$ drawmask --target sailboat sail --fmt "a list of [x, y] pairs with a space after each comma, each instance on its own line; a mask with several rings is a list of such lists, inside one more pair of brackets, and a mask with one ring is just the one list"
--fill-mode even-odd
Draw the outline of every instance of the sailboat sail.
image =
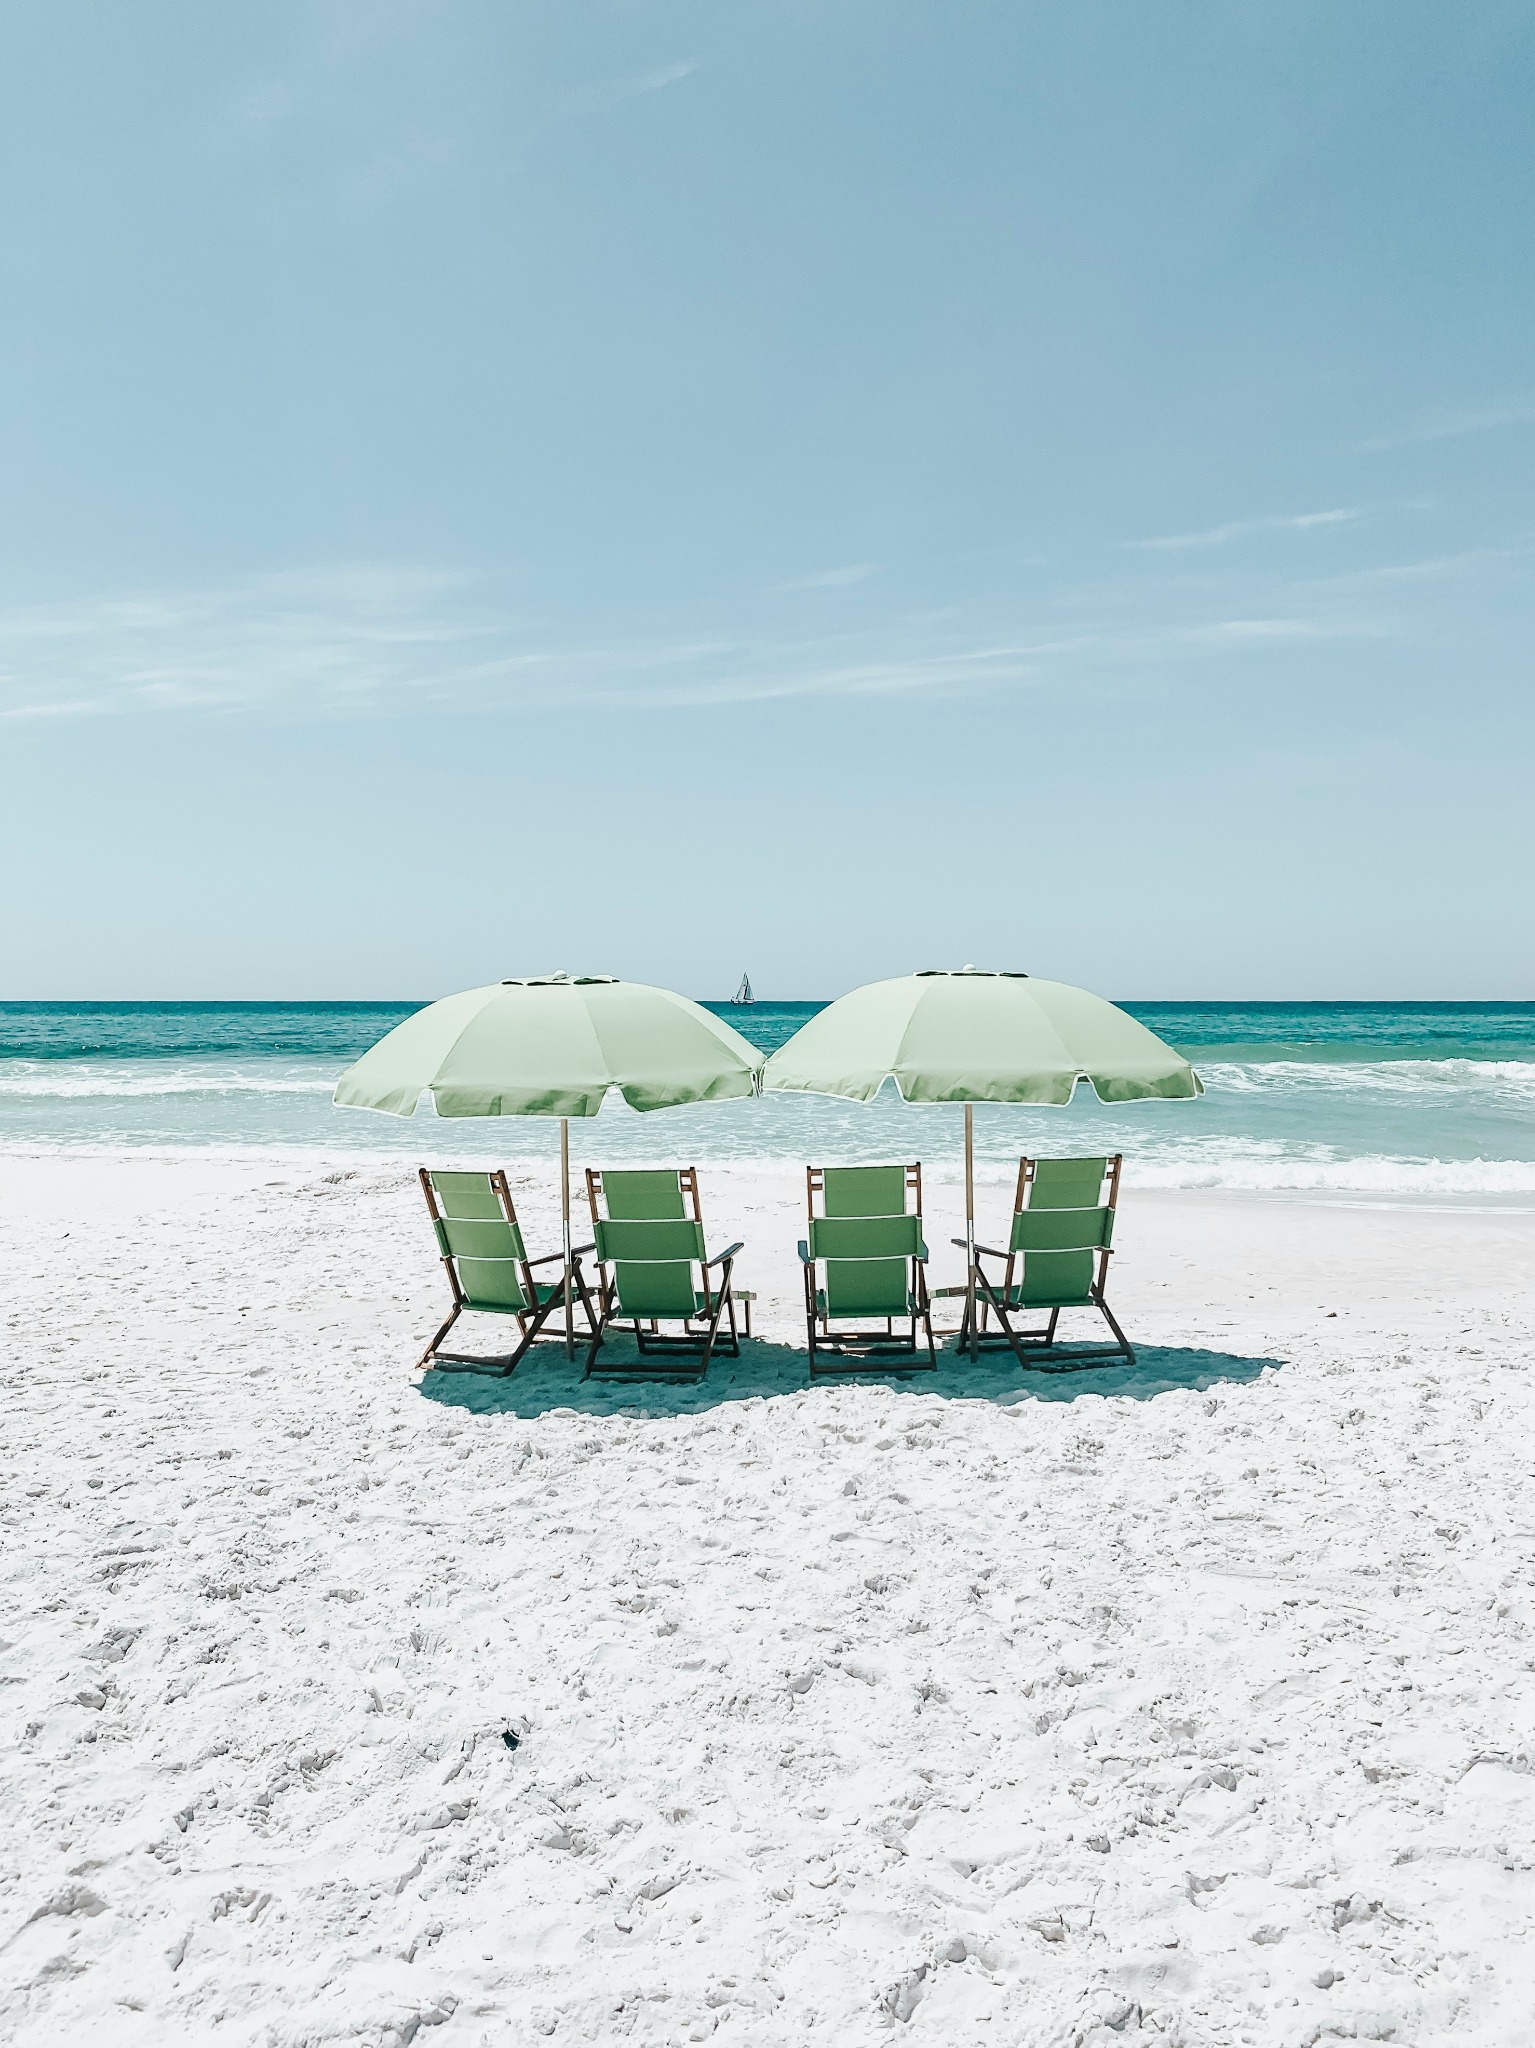
[[735, 1006], [750, 1005], [755, 1001], [748, 974], [743, 973], [741, 983], [732, 1001]]

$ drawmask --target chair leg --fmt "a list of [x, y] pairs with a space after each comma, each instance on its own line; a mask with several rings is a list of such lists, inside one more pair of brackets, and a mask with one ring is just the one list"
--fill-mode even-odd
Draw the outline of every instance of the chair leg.
[[446, 1370], [450, 1364], [453, 1368], [506, 1377], [510, 1375], [525, 1356], [553, 1312], [563, 1305], [563, 1296], [556, 1296], [530, 1314], [520, 1313], [516, 1316], [519, 1340], [513, 1350], [505, 1356], [487, 1359], [452, 1359], [435, 1369]]
[[590, 1291], [587, 1287], [578, 1262], [573, 1270], [577, 1291], [590, 1329], [597, 1328], [597, 1315], [593, 1307]]
[[987, 1303], [996, 1315], [999, 1325], [1021, 1366], [1027, 1367], [1030, 1362], [1014, 1329], [1007, 1308], [997, 1295], [990, 1279], [978, 1265], [977, 1270], [978, 1288], [984, 1292]]
[[428, 1368], [443, 1341], [462, 1313], [462, 1304], [456, 1304], [446, 1320], [441, 1326], [416, 1364], [416, 1369]]
[[590, 1377], [603, 1341], [610, 1319], [606, 1299], [604, 1299], [601, 1312], [594, 1324], [585, 1364], [584, 1376]]
[[[1010, 1313], [982, 1271], [980, 1283], [1020, 1365], [1027, 1369], [1060, 1372], [1089, 1367], [1115, 1354], [1108, 1351], [1069, 1352], [1062, 1358], [1052, 1358], [1060, 1314], [1060, 1308], [1052, 1309], [1045, 1331], [1036, 1335], [1030, 1348], [1026, 1350], [1012, 1322]], [[1135, 1363], [1135, 1352], [1106, 1303], [1095, 1287], [1090, 1304], [1101, 1311], [1114, 1334], [1119, 1353], [1129, 1365]]]
[[1136, 1357], [1134, 1349], [1100, 1293], [1097, 1298], [1097, 1304], [1104, 1316], [1120, 1346], [1128, 1363], [1134, 1364]]
[[[931, 1304], [924, 1269], [920, 1264], [915, 1267], [916, 1279], [916, 1298], [918, 1313], [925, 1328], [929, 1353], [930, 1369], [936, 1370], [936, 1349], [931, 1320]], [[917, 1347], [916, 1317], [914, 1318], [912, 1333], [912, 1348], [915, 1355]]]
[[521, 1341], [503, 1369], [504, 1375], [509, 1375], [526, 1354], [551, 1316], [558, 1310], [563, 1310], [564, 1303], [563, 1292], [559, 1292], [541, 1305], [528, 1320], [526, 1328], [522, 1330]]
[[699, 1370], [699, 1377], [702, 1378], [707, 1372], [714, 1350], [722, 1313], [729, 1299], [729, 1282], [726, 1280], [722, 1294], [716, 1300], [713, 1313], [709, 1323], [708, 1330]]

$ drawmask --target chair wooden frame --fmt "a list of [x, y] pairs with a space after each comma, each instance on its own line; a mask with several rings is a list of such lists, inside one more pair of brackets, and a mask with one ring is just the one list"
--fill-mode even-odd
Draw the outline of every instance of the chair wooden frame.
[[[529, 1308], [516, 1309], [472, 1301], [461, 1283], [454, 1254], [442, 1249], [445, 1218], [429, 1168], [418, 1168], [418, 1176], [439, 1243], [441, 1260], [453, 1295], [454, 1307], [417, 1362], [417, 1370], [464, 1370], [509, 1375], [525, 1355], [553, 1313], [564, 1306], [564, 1287], [556, 1285], [541, 1302], [541, 1288], [534, 1269], [564, 1262], [563, 1251], [528, 1260], [525, 1254], [516, 1261]], [[463, 1313], [514, 1315], [519, 1328], [519, 1342], [510, 1353], [488, 1356], [441, 1352], [440, 1346]], [[522, 1234], [505, 1171], [493, 1170], [486, 1176], [507, 1224], [521, 1244]], [[591, 1328], [596, 1320], [580, 1262], [581, 1254], [594, 1248], [582, 1245], [572, 1252], [572, 1284]]]
[[[1068, 1372], [1113, 1358], [1133, 1366], [1136, 1353], [1104, 1298], [1112, 1242], [1090, 1248], [1097, 1251], [1097, 1271], [1088, 1288], [1088, 1301], [1048, 1307], [1048, 1321], [1043, 1329], [1019, 1329], [1013, 1320], [1021, 1305], [1011, 1301], [1016, 1276], [1028, 1260], [1026, 1250], [1001, 1250], [976, 1243], [977, 1343], [980, 1349], [1010, 1348], [1024, 1368]], [[1057, 1343], [1056, 1334], [1063, 1307], [1094, 1307], [1105, 1319], [1116, 1340], [1115, 1344], [1084, 1347]], [[1052, 1162], [1021, 1158], [1013, 1211], [1014, 1219], [1026, 1211], [1038, 1167]], [[1123, 1157], [1117, 1153], [1105, 1159], [1106, 1196], [1099, 1206], [1116, 1212]], [[980, 1261], [985, 1258], [1005, 1261], [999, 1289]], [[962, 1353], [972, 1341], [968, 1307], [958, 1341]], [[994, 1314], [1001, 1329], [994, 1333], [987, 1330], [988, 1314]], [[952, 1241], [963, 1249], [967, 1241], [958, 1237]], [[1049, 1212], [1070, 1215], [1071, 1210]], [[1048, 1304], [1037, 1304], [1042, 1313]]]
[[[630, 1381], [656, 1379], [695, 1381], [704, 1377], [717, 1348], [733, 1358], [740, 1355], [740, 1335], [736, 1319], [733, 1264], [744, 1243], [738, 1241], [719, 1254], [695, 1259], [702, 1281], [703, 1312], [669, 1317], [624, 1316], [618, 1306], [618, 1280], [612, 1262], [599, 1259], [599, 1315], [593, 1326], [585, 1370], [588, 1377]], [[608, 1364], [598, 1368], [597, 1360], [608, 1331], [616, 1322], [632, 1334], [641, 1358], [637, 1365]], [[703, 1244], [703, 1219], [696, 1167], [677, 1169], [678, 1188], [684, 1205], [684, 1220], [697, 1225], [699, 1246]], [[588, 1199], [594, 1230], [608, 1220], [601, 1212], [606, 1200], [602, 1170], [586, 1169]], [[755, 1295], [745, 1297], [745, 1336], [751, 1337], [751, 1305]], [[666, 1319], [683, 1324], [679, 1334], [665, 1334], [659, 1326]], [[728, 1339], [721, 1340], [721, 1318], [728, 1322]], [[710, 1273], [718, 1267], [719, 1280], [711, 1286]]]
[[[922, 1195], [920, 1162], [903, 1166], [905, 1194], [915, 1200], [902, 1212], [918, 1220], [918, 1251], [911, 1255], [908, 1297], [912, 1304], [909, 1332], [896, 1333], [894, 1316], [884, 1317], [885, 1330], [834, 1330], [830, 1313], [820, 1313], [814, 1269], [819, 1261], [811, 1256], [811, 1236], [797, 1245], [803, 1269], [810, 1374], [812, 1378], [839, 1374], [937, 1370], [936, 1350], [925, 1269], [926, 1247], [921, 1241]], [[807, 1167], [807, 1213], [810, 1221], [824, 1220], [826, 1167]], [[919, 1325], [926, 1335], [927, 1361], [919, 1357]], [[816, 1197], [822, 1201], [822, 1218], [817, 1218]]]

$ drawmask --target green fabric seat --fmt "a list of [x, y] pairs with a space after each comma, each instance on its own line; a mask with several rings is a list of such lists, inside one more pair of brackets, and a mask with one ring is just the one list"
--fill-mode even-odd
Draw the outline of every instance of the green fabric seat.
[[[936, 1364], [924, 1270], [927, 1251], [922, 1235], [920, 1166], [807, 1168], [808, 1234], [799, 1247], [804, 1270], [811, 1373], [888, 1369], [893, 1359], [909, 1357], [916, 1366], [919, 1325], [925, 1329], [929, 1368]], [[885, 1329], [837, 1329], [839, 1324], [872, 1322], [885, 1324]], [[896, 1321], [908, 1322], [909, 1333], [896, 1333]]]
[[[561, 1252], [530, 1261], [504, 1172], [471, 1172], [419, 1169], [419, 1177], [453, 1298], [453, 1309], [418, 1363], [425, 1369], [495, 1370], [507, 1374], [520, 1361], [555, 1309], [564, 1306], [564, 1279], [551, 1283], [536, 1279], [533, 1267], [564, 1260]], [[513, 1316], [518, 1322], [519, 1340], [513, 1352], [487, 1357], [442, 1352], [442, 1342], [460, 1316], [466, 1312]], [[573, 1282], [590, 1327], [596, 1323], [578, 1259], [573, 1262]]]
[[[908, 1290], [903, 1290], [903, 1298], [889, 1307], [888, 1314], [901, 1319], [919, 1313], [916, 1296]], [[844, 1312], [828, 1307], [826, 1291], [822, 1288], [816, 1291], [817, 1312], [823, 1320], [830, 1320]], [[875, 1312], [882, 1314], [887, 1312], [883, 1306]]]
[[[981, 1347], [1008, 1345], [1023, 1364], [1061, 1368], [1112, 1356], [1134, 1363], [1133, 1350], [1103, 1297], [1112, 1244], [1122, 1155], [1107, 1158], [1021, 1161], [1006, 1251], [976, 1245], [977, 1309]], [[1064, 1309], [1093, 1309], [1106, 1319], [1117, 1341], [1111, 1346], [1086, 1347], [1056, 1343], [1058, 1319]], [[1048, 1313], [1045, 1329], [1020, 1329], [1013, 1318], [1021, 1310]], [[987, 1260], [1006, 1261], [1000, 1278], [987, 1270]], [[987, 1334], [988, 1315], [995, 1315], [1000, 1333]], [[967, 1313], [960, 1349], [972, 1337]]]
[[[711, 1259], [707, 1253], [695, 1168], [679, 1170], [587, 1170], [587, 1187], [602, 1281], [599, 1321], [593, 1332], [586, 1366], [590, 1376], [622, 1378], [698, 1378], [705, 1372], [720, 1339], [721, 1317], [728, 1317], [728, 1353], [740, 1355], [731, 1275], [739, 1243]], [[615, 1322], [629, 1323], [640, 1357], [640, 1364], [598, 1361], [608, 1329]], [[681, 1324], [680, 1333], [662, 1333], [661, 1323]], [[710, 1281], [715, 1267], [720, 1269], [717, 1284]]]

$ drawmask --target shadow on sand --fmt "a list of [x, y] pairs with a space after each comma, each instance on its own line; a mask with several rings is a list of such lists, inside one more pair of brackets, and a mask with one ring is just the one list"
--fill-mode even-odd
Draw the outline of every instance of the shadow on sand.
[[[729, 1403], [800, 1393], [809, 1385], [806, 1350], [772, 1342], [742, 1339], [740, 1358], [716, 1356], [704, 1381], [693, 1383], [607, 1381], [582, 1377], [582, 1346], [568, 1363], [560, 1345], [539, 1343], [509, 1378], [437, 1370], [424, 1375], [419, 1390], [428, 1401], [477, 1413], [531, 1418], [557, 1409], [595, 1415], [624, 1411], [652, 1415], [694, 1415]], [[1284, 1361], [1268, 1357], [1246, 1357], [1199, 1349], [1148, 1346], [1140, 1349], [1133, 1368], [1111, 1364], [1066, 1372], [1024, 1371], [1006, 1352], [985, 1354], [974, 1364], [949, 1346], [939, 1351], [937, 1371], [858, 1373], [815, 1382], [833, 1388], [867, 1381], [949, 1399], [981, 1400], [1004, 1406], [1032, 1400], [1070, 1402], [1091, 1394], [1147, 1400], [1174, 1389], [1203, 1390], [1219, 1384], [1247, 1384]], [[621, 1363], [633, 1356], [633, 1346], [611, 1341], [603, 1355]]]

